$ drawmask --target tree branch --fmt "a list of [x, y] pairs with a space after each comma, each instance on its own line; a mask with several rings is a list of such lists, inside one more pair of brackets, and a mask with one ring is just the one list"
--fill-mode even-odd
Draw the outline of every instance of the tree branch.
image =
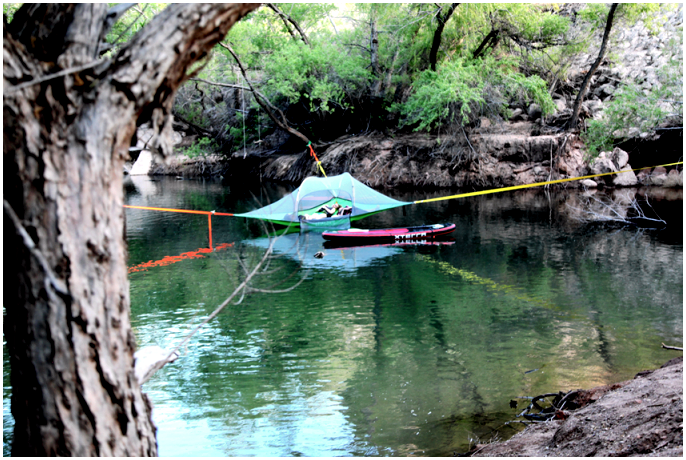
[[574, 104], [571, 117], [567, 124], [567, 131], [571, 131], [576, 129], [581, 106], [590, 82], [591, 78], [600, 64], [604, 56], [609, 36], [612, 26], [614, 15], [619, 3], [613, 3], [609, 11], [600, 49], [597, 58], [587, 73], [584, 79]]
[[[307, 143], [311, 142], [306, 136], [288, 125], [286, 118], [282, 111], [270, 104], [269, 105], [275, 109], [279, 113], [281, 120], [277, 119], [277, 118], [267, 105], [268, 100], [262, 95], [255, 90], [247, 76], [247, 74], [239, 58], [230, 46], [223, 43], [218, 43], [224, 48], [233, 56], [237, 63], [245, 80], [248, 84], [255, 97], [255, 99], [258, 103], [265, 111], [278, 127], [294, 135]], [[263, 102], [263, 97], [266, 102]]]
[[291, 36], [295, 39], [295, 35], [290, 27], [289, 28], [288, 21], [296, 28], [302, 39], [304, 43], [310, 46], [310, 44], [304, 31], [300, 27], [297, 22], [293, 20], [290, 16], [282, 12], [275, 4], [271, 3], [266, 3], [268, 7], [277, 13], [282, 20], [288, 31]]

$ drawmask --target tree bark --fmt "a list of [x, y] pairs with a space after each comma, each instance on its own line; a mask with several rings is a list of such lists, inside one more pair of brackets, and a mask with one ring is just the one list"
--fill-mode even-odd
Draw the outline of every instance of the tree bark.
[[12, 393], [12, 411], [15, 421], [12, 455], [26, 456], [63, 455], [90, 456], [148, 456], [158, 454], [150, 405], [133, 372], [134, 337], [129, 318], [130, 309], [123, 224], [123, 165], [139, 117], [151, 119], [159, 135], [154, 139], [161, 153], [170, 152], [171, 107], [176, 90], [189, 76], [189, 67], [208, 53], [236, 21], [259, 5], [255, 4], [173, 4], [156, 17], [112, 59], [79, 71], [44, 81], [46, 74], [95, 62], [108, 24], [106, 4], [24, 4], [8, 27], [3, 27], [4, 216], [6, 260], [12, 260], [12, 270], [5, 270], [4, 304], [6, 308], [4, 331], [10, 358]]
[[436, 72], [437, 55], [441, 42], [442, 38], [442, 34], [446, 23], [449, 19], [459, 4], [460, 3], [453, 3], [443, 17], [440, 13], [437, 15], [438, 23], [436, 30], [435, 30], [431, 49], [429, 58], [431, 70]]
[[618, 5], [617, 3], [613, 3], [610, 8], [608, 15], [604, 33], [600, 50], [597, 58], [587, 73], [584, 79], [574, 104], [571, 117], [567, 125], [567, 132], [574, 131], [577, 127], [579, 114], [582, 102], [588, 89], [591, 78], [600, 64], [604, 56], [610, 32], [612, 27], [613, 17]]
[[487, 49], [496, 47], [498, 43], [499, 39], [500, 29], [492, 29], [487, 36], [483, 39], [481, 43], [473, 53], [473, 58], [476, 59], [480, 57], [485, 53]]

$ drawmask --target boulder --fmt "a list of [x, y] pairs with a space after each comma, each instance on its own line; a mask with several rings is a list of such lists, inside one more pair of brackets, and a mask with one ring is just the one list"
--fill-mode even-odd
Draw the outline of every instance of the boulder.
[[[602, 174], [606, 173], [617, 172], [617, 169], [611, 159], [606, 157], [606, 152], [602, 152], [592, 163], [590, 167], [591, 174]], [[612, 179], [607, 176], [602, 177], [597, 180], [603, 180], [607, 183], [611, 183]]]
[[650, 171], [647, 169], [645, 169], [640, 171], [637, 175], [637, 180], [642, 184], [647, 184], [649, 183]]
[[[656, 174], [654, 170], [648, 178], [647, 177], [646, 183], [650, 185], [663, 186], [667, 181], [667, 175], [663, 173], [661, 174]], [[655, 168], [656, 170], [661, 168]]]
[[511, 117], [510, 115], [510, 120], [513, 121], [521, 120], [523, 111], [521, 108], [516, 108], [518, 109], [513, 110]]
[[557, 111], [560, 112], [564, 111], [567, 107], [567, 104], [565, 99], [554, 99], [554, 103], [556, 106]]
[[611, 83], [605, 83], [597, 88], [597, 89], [592, 93], [596, 95], [601, 99], [605, 99], [612, 95], [615, 91], [615, 86]]
[[626, 166], [627, 172], [623, 172], [616, 175], [613, 179], [613, 185], [620, 187], [630, 187], [634, 186], [638, 184], [638, 180], [634, 172], [630, 170], [631, 166], [627, 163]]
[[528, 111], [528, 115], [530, 119], [530, 120], [534, 121], [539, 118], [541, 117], [542, 113], [541, 107], [537, 104], [534, 103], [529, 106]]
[[140, 153], [136, 161], [130, 171], [129, 174], [133, 176], [136, 175], [148, 175], [153, 165], [153, 156], [151, 152], [147, 150], [140, 151]]
[[669, 172], [663, 185], [663, 186], [668, 187], [683, 187], [683, 171], [678, 171], [674, 169]]
[[626, 166], [629, 160], [629, 154], [625, 151], [617, 147], [613, 151], [610, 157], [618, 171]]

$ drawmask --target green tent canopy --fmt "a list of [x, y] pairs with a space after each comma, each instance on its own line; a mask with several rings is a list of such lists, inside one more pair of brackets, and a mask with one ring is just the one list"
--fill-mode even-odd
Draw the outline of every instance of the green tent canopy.
[[[307, 228], [339, 229], [349, 227], [351, 222], [378, 212], [413, 203], [395, 200], [376, 191], [355, 179], [348, 173], [330, 177], [307, 177], [296, 190], [274, 203], [256, 210], [234, 215], [240, 217], [260, 219], [278, 224], [300, 226]], [[325, 205], [330, 206], [337, 202], [342, 206], [349, 206], [353, 209], [349, 215], [313, 220], [309, 220], [300, 217], [315, 213], [320, 208]]]

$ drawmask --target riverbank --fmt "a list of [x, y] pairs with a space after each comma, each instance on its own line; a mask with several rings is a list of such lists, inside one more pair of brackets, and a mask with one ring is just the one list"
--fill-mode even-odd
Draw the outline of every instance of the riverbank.
[[575, 399], [582, 404], [580, 408], [558, 414], [562, 419], [533, 424], [507, 441], [475, 446], [469, 455], [479, 457], [525, 456], [530, 457], [557, 456], [575, 457], [596, 456], [649, 456], [672, 457], [683, 456], [683, 356], [671, 360], [657, 370], [640, 372], [634, 379], [611, 385], [579, 391]]

